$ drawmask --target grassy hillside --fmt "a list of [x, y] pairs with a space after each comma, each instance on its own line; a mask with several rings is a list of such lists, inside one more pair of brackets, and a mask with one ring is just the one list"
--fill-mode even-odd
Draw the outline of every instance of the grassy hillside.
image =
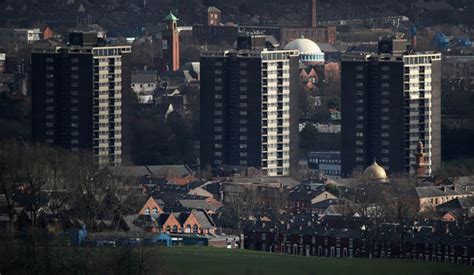
[[163, 263], [166, 263], [167, 271], [182, 274], [319, 274], [329, 274], [333, 275], [340, 274], [381, 274], [385, 275], [394, 274], [473, 274], [474, 268], [456, 265], [448, 265], [437, 263], [431, 263], [411, 261], [378, 260], [358, 259], [343, 259], [325, 258], [283, 255], [260, 252], [245, 250], [234, 251], [206, 248], [181, 247], [161, 250]]
[[322, 258], [275, 254], [245, 250], [230, 250], [201, 247], [178, 247], [174, 248], [154, 247], [146, 247], [128, 248], [124, 247], [110, 248], [81, 248], [65, 246], [37, 245], [33, 246], [32, 243], [23, 243], [1, 242], [0, 247], [0, 274], [7, 274], [207, 274], [329, 274], [333, 275], [342, 274], [381, 274], [385, 275], [394, 274], [440, 275], [457, 274], [474, 274], [474, 267], [425, 262], [384, 260]]

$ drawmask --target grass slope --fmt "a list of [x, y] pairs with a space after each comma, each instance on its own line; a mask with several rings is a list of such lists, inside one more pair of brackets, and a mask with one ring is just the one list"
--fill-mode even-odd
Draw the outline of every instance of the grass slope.
[[168, 272], [182, 274], [318, 274], [328, 274], [332, 275], [343, 274], [381, 274], [385, 275], [394, 274], [415, 274], [419, 275], [426, 274], [474, 274], [474, 267], [428, 262], [393, 260], [342, 259], [296, 256], [244, 250], [230, 250], [196, 247], [177, 247], [160, 250], [162, 260]]
[[36, 245], [32, 242], [0, 241], [0, 274], [159, 274], [163, 275], [174, 274], [275, 274], [313, 274], [317, 275], [360, 274], [366, 275], [373, 274], [391, 275], [410, 274], [423, 275], [474, 274], [474, 268], [467, 266], [428, 262], [391, 260], [347, 259], [324, 258], [299, 256], [244, 250], [231, 250], [203, 247], [177, 247], [169, 248], [153, 246], [147, 246], [131, 248], [127, 247], [108, 247], [98, 248], [65, 246], [61, 244], [48, 242]]

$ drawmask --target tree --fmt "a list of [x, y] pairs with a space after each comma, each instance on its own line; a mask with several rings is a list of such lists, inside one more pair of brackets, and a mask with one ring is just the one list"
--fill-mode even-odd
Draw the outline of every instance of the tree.
[[251, 188], [247, 187], [239, 186], [235, 186], [237, 195], [228, 198], [224, 206], [223, 214], [227, 221], [231, 223], [240, 230], [244, 228], [250, 221], [250, 217], [256, 215], [260, 211], [260, 206], [257, 200], [257, 196], [256, 191]]
[[341, 196], [340, 195], [340, 191], [336, 185], [331, 183], [327, 183], [329, 184], [325, 184], [325, 191], [327, 191], [333, 195], [337, 197]]
[[48, 204], [53, 214], [53, 219], [57, 226], [59, 226], [60, 216], [61, 212], [71, 197], [71, 188], [69, 175], [77, 168], [71, 165], [72, 154], [68, 151], [56, 148], [50, 150], [50, 153], [46, 157], [48, 166], [50, 167], [49, 171], [47, 188], [49, 196], [49, 202]]
[[[10, 221], [14, 220], [14, 193], [16, 189], [17, 185], [16, 178], [16, 170], [20, 167], [16, 157], [15, 158], [18, 148], [18, 143], [14, 141], [10, 140], [1, 140], [0, 147], [0, 185], [1, 191], [5, 199], [7, 209]], [[11, 227], [8, 231], [9, 235], [13, 233], [13, 228]], [[11, 221], [10, 225], [13, 226], [13, 224]]]
[[100, 211], [99, 210], [99, 204], [98, 199], [101, 189], [101, 177], [103, 176], [97, 168], [95, 164], [93, 156], [85, 152], [75, 155], [71, 162], [72, 166], [77, 168], [68, 175], [73, 187], [71, 191], [75, 194], [71, 197], [71, 202], [74, 216], [83, 219], [89, 231], [94, 231], [94, 221]]
[[50, 171], [50, 167], [46, 159], [50, 152], [50, 149], [46, 146], [38, 144], [31, 144], [22, 142], [19, 147], [17, 152], [20, 166], [16, 170], [16, 180], [20, 185], [21, 195], [26, 209], [31, 215], [31, 220], [33, 228], [37, 226], [37, 214], [43, 202], [43, 187], [45, 187], [48, 182], [48, 175]]

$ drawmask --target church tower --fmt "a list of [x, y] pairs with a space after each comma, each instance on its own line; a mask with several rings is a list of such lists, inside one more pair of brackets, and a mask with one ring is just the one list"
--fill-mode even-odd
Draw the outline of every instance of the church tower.
[[170, 11], [170, 12], [164, 19], [166, 27], [162, 34], [162, 42], [163, 60], [167, 71], [174, 71], [178, 70], [180, 66], [179, 59], [180, 59], [179, 52], [180, 51], [179, 44], [179, 33], [177, 25], [178, 18]]

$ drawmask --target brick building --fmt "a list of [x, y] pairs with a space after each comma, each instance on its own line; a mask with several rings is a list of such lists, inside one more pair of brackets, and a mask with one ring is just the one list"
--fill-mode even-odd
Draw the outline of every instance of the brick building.
[[245, 248], [255, 250], [294, 255], [342, 258], [380, 258], [407, 259], [474, 265], [474, 241], [464, 236], [468, 229], [464, 229], [464, 232], [458, 232], [467, 224], [441, 223], [422, 226], [412, 226], [405, 229], [406, 233], [403, 242], [395, 229], [395, 225], [379, 229], [381, 234], [379, 238], [368, 238], [363, 226], [359, 227], [362, 223], [355, 218], [345, 217], [328, 217], [332, 220], [337, 219], [341, 226], [330, 226], [331, 222], [320, 221], [315, 223], [309, 219], [304, 222], [290, 224], [279, 224], [257, 223], [245, 231]]

